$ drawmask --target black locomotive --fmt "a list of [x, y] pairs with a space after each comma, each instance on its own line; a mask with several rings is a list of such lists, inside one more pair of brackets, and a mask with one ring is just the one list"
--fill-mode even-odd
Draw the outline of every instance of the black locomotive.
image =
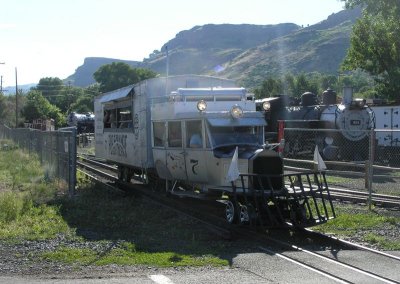
[[257, 104], [258, 110], [263, 112], [268, 125], [266, 129], [266, 136], [269, 142], [277, 142], [285, 138], [285, 146], [284, 151], [287, 156], [297, 157], [307, 155], [312, 155], [316, 144], [324, 160], [365, 160], [368, 156], [368, 130], [375, 128], [375, 117], [373, 112], [364, 99], [352, 99], [352, 89], [345, 88], [342, 102], [338, 103], [336, 92], [330, 89], [323, 92], [322, 97], [322, 102], [319, 101], [317, 96], [310, 92], [304, 93], [301, 97], [301, 101], [297, 103], [286, 96], [273, 97], [257, 100]]
[[89, 113], [81, 114], [75, 112], [71, 112], [67, 117], [67, 125], [71, 127], [75, 126], [77, 129], [78, 134], [85, 133], [94, 133], [94, 128], [95, 116], [93, 113]]

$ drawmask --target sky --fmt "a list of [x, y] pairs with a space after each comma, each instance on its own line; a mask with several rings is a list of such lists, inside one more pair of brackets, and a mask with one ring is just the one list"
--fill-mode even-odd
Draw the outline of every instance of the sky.
[[214, 24], [249, 24], [264, 25], [284, 23], [293, 23], [306, 26], [320, 22], [333, 13], [343, 10], [344, 2], [337, 0], [202, 0], [195, 1], [185, 0], [36, 0], [0, 0], [1, 13], [0, 18], [0, 64], [0, 74], [3, 79], [3, 87], [15, 86], [17, 73], [18, 85], [33, 83], [38, 83], [42, 77], [56, 77], [64, 79], [75, 72], [76, 68], [82, 65], [86, 57], [102, 57], [141, 61], [155, 50], [160, 50], [163, 44], [172, 39], [181, 31], [188, 30], [197, 25]]

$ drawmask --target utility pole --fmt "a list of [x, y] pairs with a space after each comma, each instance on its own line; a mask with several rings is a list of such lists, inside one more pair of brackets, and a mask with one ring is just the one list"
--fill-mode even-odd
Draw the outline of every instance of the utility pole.
[[17, 75], [17, 67], [15, 67], [15, 71], [16, 87], [16, 95], [15, 93], [16, 97], [16, 121], [15, 128], [19, 127], [18, 126], [18, 90]]
[[165, 91], [167, 96], [168, 92], [168, 88], [169, 66], [169, 59], [168, 46], [165, 47], [166, 53], [166, 84], [165, 88], [167, 89]]
[[[3, 77], [1, 74], [0, 83], [0, 94], [3, 94], [3, 87], [2, 89], [3, 81]], [[0, 62], [0, 64], [5, 64], [5, 62]]]

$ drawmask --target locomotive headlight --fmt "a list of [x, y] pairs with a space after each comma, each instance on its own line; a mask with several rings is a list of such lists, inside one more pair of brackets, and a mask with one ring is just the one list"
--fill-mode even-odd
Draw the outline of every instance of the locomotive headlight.
[[359, 98], [355, 99], [351, 102], [350, 107], [351, 109], [356, 108], [362, 108], [364, 107], [366, 102], [365, 99], [357, 99]]
[[270, 102], [264, 102], [262, 105], [262, 106], [265, 111], [269, 111], [271, 106], [270, 107]]
[[205, 101], [203, 100], [201, 100], [197, 102], [197, 109], [201, 112], [205, 111], [207, 107], [207, 105]]
[[241, 107], [237, 105], [236, 105], [232, 107], [230, 112], [232, 117], [234, 118], [238, 118], [242, 116], [243, 115], [243, 111]]

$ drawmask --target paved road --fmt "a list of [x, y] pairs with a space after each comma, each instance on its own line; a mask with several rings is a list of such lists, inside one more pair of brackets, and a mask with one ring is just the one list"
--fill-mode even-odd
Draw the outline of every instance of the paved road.
[[[147, 274], [143, 272], [133, 275], [128, 275], [94, 279], [90, 278], [60, 279], [56, 276], [51, 279], [47, 278], [36, 278], [8, 277], [0, 276], [0, 283], [9, 283], [13, 284], [26, 283], [72, 283], [76, 284], [85, 283], [103, 283], [164, 284], [180, 284], [203, 283], [216, 284], [229, 283], [236, 284], [250, 283], [254, 284], [263, 283], [337, 283], [333, 280], [320, 275], [314, 271], [307, 270], [275, 255], [259, 252], [255, 253], [241, 254], [236, 256], [231, 268], [215, 269], [204, 268], [186, 271], [184, 270], [165, 270], [165, 274], [161, 268], [156, 274], [153, 269]], [[361, 251], [339, 251], [336, 256], [339, 259], [351, 260], [356, 265], [367, 269], [373, 266], [378, 270], [383, 271], [397, 281], [400, 281], [400, 273], [399, 275], [400, 263], [390, 266], [377, 260], [366, 257], [366, 253]], [[400, 252], [390, 252], [393, 254], [400, 256]], [[371, 279], [371, 283], [381, 283]], [[289, 252], [293, 255], [297, 252]], [[332, 253], [327, 251], [326, 254]]]

